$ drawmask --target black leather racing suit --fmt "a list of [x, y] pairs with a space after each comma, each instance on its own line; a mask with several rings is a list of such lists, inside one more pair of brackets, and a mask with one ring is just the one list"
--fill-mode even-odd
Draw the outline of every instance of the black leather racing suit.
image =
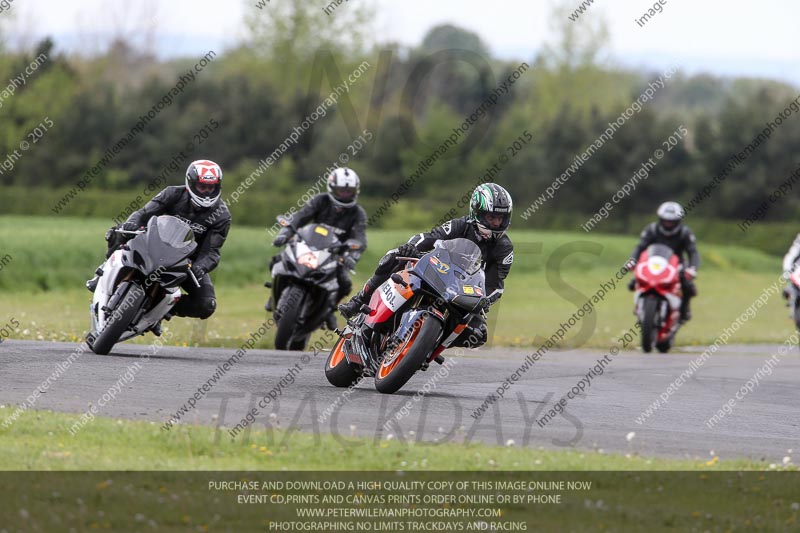
[[[366, 228], [367, 224], [367, 216], [365, 211], [359, 204], [348, 208], [339, 207], [334, 204], [327, 193], [320, 193], [311, 198], [299, 211], [292, 216], [293, 225], [298, 228], [312, 222], [330, 225], [337, 229], [337, 236], [343, 242], [350, 239], [360, 242], [363, 246], [360, 251], [350, 250], [344, 252], [357, 262], [367, 246]], [[341, 262], [337, 268], [337, 280], [339, 287], [337, 302], [352, 291], [352, 282], [349, 271]], [[278, 234], [290, 238], [292, 230], [284, 227]], [[279, 260], [279, 254], [272, 258], [269, 266], [271, 271], [273, 265]]]
[[[504, 281], [510, 271], [513, 261], [513, 244], [506, 233], [498, 239], [480, 239], [474, 224], [466, 216], [448, 221], [428, 232], [417, 234], [410, 238], [408, 243], [414, 245], [418, 253], [422, 254], [432, 250], [436, 240], [449, 240], [457, 238], [465, 238], [477, 244], [481, 251], [486, 282], [486, 290], [489, 301], [493, 303], [501, 297], [504, 291]], [[398, 250], [394, 249], [387, 252], [380, 261], [373, 276], [365, 283], [364, 292], [369, 294], [389, 278], [398, 267], [396, 259]], [[485, 318], [478, 315], [464, 332], [454, 341], [453, 346], [477, 347], [485, 343], [488, 336]], [[469, 342], [471, 335], [477, 341]]]
[[[231, 215], [225, 203], [220, 199], [214, 206], [207, 208], [198, 208], [191, 203], [190, 195], [184, 186], [171, 186], [164, 189], [139, 210], [131, 214], [127, 221], [142, 226], [146, 226], [151, 217], [162, 215], [171, 215], [186, 222], [192, 229], [198, 246], [191, 257], [192, 269], [197, 276], [200, 284], [199, 289], [190, 278], [181, 286], [187, 293], [172, 310], [173, 315], [205, 319], [210, 317], [216, 309], [216, 301], [214, 287], [208, 274], [216, 268], [220, 259], [220, 251], [226, 239], [231, 223]], [[109, 241], [110, 251], [118, 245]]]

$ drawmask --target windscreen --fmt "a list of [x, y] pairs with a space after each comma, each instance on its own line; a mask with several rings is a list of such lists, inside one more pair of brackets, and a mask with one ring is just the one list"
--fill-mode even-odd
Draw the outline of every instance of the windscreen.
[[339, 240], [336, 236], [333, 228], [323, 224], [310, 224], [299, 229], [298, 234], [309, 246], [315, 249], [321, 249], [329, 247], [339, 243]]
[[669, 247], [663, 244], [653, 244], [647, 248], [648, 257], [662, 257], [668, 259], [674, 254], [673, 250]]
[[158, 234], [162, 242], [174, 248], [183, 248], [191, 244], [194, 240], [194, 234], [190, 227], [185, 223], [171, 216], [160, 216], [156, 219]]
[[474, 274], [481, 269], [482, 257], [480, 249], [474, 242], [461, 238], [450, 240], [437, 242], [437, 246], [447, 250], [450, 256], [450, 260], [452, 264], [470, 275]]

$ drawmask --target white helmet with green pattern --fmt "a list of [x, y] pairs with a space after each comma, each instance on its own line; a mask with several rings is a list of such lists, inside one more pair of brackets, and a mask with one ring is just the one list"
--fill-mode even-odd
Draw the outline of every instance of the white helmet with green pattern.
[[474, 191], [470, 201], [469, 220], [475, 224], [478, 235], [485, 239], [492, 238], [497, 239], [503, 236], [510, 224], [512, 212], [512, 198], [506, 189], [495, 183], [485, 183], [477, 187]]

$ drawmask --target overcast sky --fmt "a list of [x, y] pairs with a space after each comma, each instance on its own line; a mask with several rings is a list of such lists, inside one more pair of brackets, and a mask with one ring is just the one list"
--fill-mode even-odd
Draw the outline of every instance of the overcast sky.
[[[613, 56], [621, 63], [658, 69], [674, 64], [680, 65], [689, 72], [708, 71], [718, 74], [770, 77], [791, 81], [800, 86], [800, 43], [796, 38], [800, 24], [800, 2], [785, 0], [667, 0], [662, 12], [641, 28], [635, 21], [654, 3], [644, 0], [596, 0], [581, 17], [603, 16], [610, 24]], [[235, 43], [242, 34], [242, 16], [249, 11], [256, 12], [256, 0], [71, 0], [14, 0], [10, 10], [20, 34], [31, 36], [53, 35], [60, 46], [68, 49], [102, 47], [112, 29], [124, 28], [128, 33], [144, 36], [153, 31], [160, 56], [201, 54], [210, 49], [220, 50]], [[552, 3], [548, 0], [359, 0], [349, 0], [336, 9], [345, 11], [351, 3], [366, 1], [377, 5], [376, 35], [382, 40], [393, 40], [408, 44], [418, 43], [427, 30], [437, 24], [449, 22], [477, 32], [499, 57], [529, 60], [548, 38], [552, 38], [549, 22]], [[324, 7], [332, 0], [306, 0]], [[577, 8], [581, 0], [570, 2]]]

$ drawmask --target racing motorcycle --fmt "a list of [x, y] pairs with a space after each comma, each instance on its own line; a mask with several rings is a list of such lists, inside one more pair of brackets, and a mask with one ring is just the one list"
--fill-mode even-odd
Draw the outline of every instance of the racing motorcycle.
[[467, 327], [471, 319], [486, 309], [485, 281], [480, 250], [476, 244], [466, 239], [457, 239], [436, 242], [433, 250], [420, 258], [400, 257], [405, 267], [376, 289], [370, 300], [342, 331], [337, 331], [340, 337], [327, 358], [325, 373], [329, 382], [336, 387], [349, 387], [364, 377], [374, 377], [375, 388], [380, 392], [390, 394], [400, 389], [419, 370], [427, 370], [432, 361], [442, 365], [445, 358], [441, 355]]
[[800, 331], [800, 264], [796, 264], [789, 276], [789, 283], [786, 289], [784, 289], [784, 296], [788, 299], [787, 304], [791, 310], [791, 317], [794, 321], [797, 329]]
[[276, 323], [275, 348], [279, 350], [304, 350], [312, 332], [321, 326], [325, 319], [336, 307], [339, 286], [336, 272], [346, 250], [360, 251], [362, 244], [355, 240], [340, 241], [337, 235], [337, 229], [325, 224], [312, 223], [297, 229], [287, 217], [279, 216], [278, 221], [281, 226], [292, 228], [294, 234], [281, 253], [280, 258], [271, 268], [272, 282], [266, 282], [265, 286], [272, 289], [272, 301], [276, 303], [273, 317]]
[[660, 353], [666, 353], [671, 349], [677, 332], [681, 325], [680, 312], [682, 297], [681, 285], [679, 276], [682, 268], [678, 257], [667, 245], [655, 244], [648, 247], [640, 256], [635, 268], [634, 312], [641, 327], [641, 341], [643, 352], [650, 353], [654, 345]]
[[151, 218], [146, 229], [135, 231], [113, 230], [117, 233], [136, 236], [118, 248], [97, 271], [99, 277], [90, 308], [91, 325], [86, 341], [93, 352], [99, 355], [107, 355], [115, 344], [147, 332], [163, 318], [181, 298], [180, 286], [189, 276], [199, 288], [199, 283], [191, 271], [189, 257], [197, 247], [193, 232], [187, 223], [173, 216], [165, 215]]

